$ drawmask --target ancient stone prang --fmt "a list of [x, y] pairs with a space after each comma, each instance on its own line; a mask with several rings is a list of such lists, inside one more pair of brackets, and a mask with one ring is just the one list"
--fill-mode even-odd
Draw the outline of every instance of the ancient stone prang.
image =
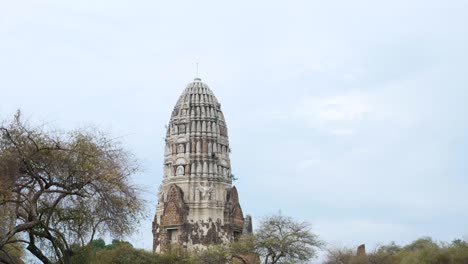
[[153, 250], [157, 252], [163, 251], [171, 244], [178, 244], [187, 249], [204, 248], [211, 244], [227, 243], [235, 239], [243, 233], [252, 232], [252, 221], [250, 216], [244, 219], [236, 187], [232, 185], [231, 165], [229, 155], [230, 151], [228, 137], [228, 131], [220, 105], [210, 88], [197, 77], [193, 82], [186, 87], [175, 106], [167, 128], [167, 132], [165, 140], [164, 177], [158, 193], [158, 202], [153, 223]]

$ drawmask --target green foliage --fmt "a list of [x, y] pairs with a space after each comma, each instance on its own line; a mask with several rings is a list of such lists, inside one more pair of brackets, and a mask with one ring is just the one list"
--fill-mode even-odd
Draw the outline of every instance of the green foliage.
[[254, 235], [242, 235], [238, 240], [233, 242], [229, 244], [229, 252], [231, 259], [233, 263], [254, 264], [259, 263], [259, 258], [256, 252], [255, 239]]
[[113, 240], [111, 244], [106, 245], [103, 239], [97, 239], [81, 249], [77, 249], [78, 254], [74, 255], [71, 260], [71, 264], [118, 264], [122, 263], [149, 264], [222, 264], [228, 263], [255, 264], [259, 263], [253, 254], [252, 237], [246, 237], [227, 245], [213, 245], [204, 250], [194, 251], [189, 251], [177, 245], [171, 245], [167, 251], [163, 253], [157, 254], [140, 249], [135, 249], [128, 241]]
[[19, 243], [15, 243], [11, 244], [7, 244], [4, 248], [4, 251], [0, 251], [0, 262], [1, 264], [3, 260], [4, 261], [8, 263], [22, 264], [23, 263], [22, 258], [24, 255], [24, 250]]
[[105, 242], [102, 238], [98, 238], [100, 239], [93, 240], [90, 245], [92, 249], [104, 249], [105, 247]]
[[[113, 241], [112, 239], [112, 244], [103, 246], [106, 249], [114, 249], [120, 247], [126, 247], [133, 248], [133, 245], [130, 243], [129, 242], [115, 239]], [[103, 242], [98, 242], [101, 243]]]
[[121, 244], [110, 249], [107, 249], [98, 251], [92, 258], [89, 263], [99, 263], [106, 264], [104, 263], [123, 264], [129, 263], [142, 264], [153, 264], [159, 263], [152, 253], [139, 249], [134, 249], [131, 245], [125, 244]]
[[251, 235], [247, 236], [242, 236], [237, 240], [232, 242], [227, 245], [210, 245], [207, 249], [198, 251], [191, 252], [192, 258], [190, 263], [211, 264], [227, 263], [240, 264], [255, 264], [259, 263], [258, 255], [255, 252], [254, 237]]
[[458, 240], [454, 240], [451, 245], [447, 248], [448, 253], [452, 258], [452, 263], [468, 264], [468, 243], [464, 241]]
[[431, 238], [425, 237], [416, 240], [409, 244], [403, 247], [398, 246], [393, 242], [387, 245], [381, 246], [377, 248], [372, 252], [357, 257], [351, 249], [334, 249], [328, 254], [324, 264], [468, 264], [468, 243], [461, 240], [454, 240], [452, 243], [448, 244], [434, 242]]
[[207, 248], [207, 249], [202, 251], [198, 253], [198, 257], [199, 262], [209, 264], [227, 263], [230, 257], [229, 251], [228, 247], [221, 245], [212, 245]]
[[[0, 251], [0, 263], [5, 262], [20, 263], [24, 263], [21, 259], [24, 255], [24, 249], [20, 243], [9, 243], [4, 246]], [[1, 195], [2, 191], [0, 191], [0, 237], [5, 236], [8, 230], [12, 228], [14, 223], [13, 214], [13, 208], [6, 206], [2, 206], [3, 199], [6, 198]], [[5, 188], [5, 183], [0, 180], [0, 188]], [[18, 236], [13, 236], [12, 239], [14, 240], [18, 238]]]
[[79, 251], [80, 253], [72, 257], [71, 264], [125, 264], [129, 263], [140, 264], [200, 264], [205, 262], [197, 262], [197, 256], [193, 253], [189, 253], [188, 251], [176, 246], [171, 247], [165, 254], [156, 254], [140, 249], [135, 249], [132, 244], [126, 241], [118, 240], [113, 240], [111, 244], [106, 245], [103, 239], [97, 239]]

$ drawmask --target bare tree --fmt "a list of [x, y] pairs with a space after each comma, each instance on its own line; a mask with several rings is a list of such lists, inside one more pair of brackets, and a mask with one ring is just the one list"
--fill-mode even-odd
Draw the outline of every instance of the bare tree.
[[297, 263], [307, 261], [316, 256], [316, 249], [322, 246], [322, 242], [310, 230], [310, 225], [305, 222], [298, 222], [289, 217], [287, 217], [280, 215], [274, 215], [264, 219], [260, 224], [258, 230], [255, 234], [255, 246], [259, 255], [261, 256], [264, 264], [287, 263]]
[[74, 252], [72, 245], [86, 245], [99, 233], [108, 232], [112, 235], [117, 236], [130, 233], [142, 215], [143, 203], [138, 195], [139, 191], [129, 180], [130, 175], [137, 171], [137, 166], [130, 154], [120, 147], [119, 143], [107, 138], [101, 134], [80, 130], [69, 133], [63, 133], [47, 131], [40, 127], [31, 127], [23, 122], [19, 113], [10, 124], [0, 126], [0, 199], [0, 208], [12, 208], [13, 225], [0, 234], [0, 251], [5, 249], [7, 245], [21, 243], [25, 245], [27, 250], [44, 263], [68, 263]]
[[333, 248], [327, 250], [327, 253], [326, 260], [322, 263], [327, 264], [350, 264], [350, 263], [354, 256], [353, 250], [348, 248]]

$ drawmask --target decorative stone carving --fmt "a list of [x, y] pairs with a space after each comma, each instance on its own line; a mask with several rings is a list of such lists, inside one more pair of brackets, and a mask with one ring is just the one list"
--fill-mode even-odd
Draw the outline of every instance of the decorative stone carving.
[[191, 173], [193, 176], [196, 172], [196, 165], [197, 164], [193, 163], [191, 165]]
[[227, 159], [222, 159], [221, 161], [221, 165], [226, 167], [229, 166], [227, 161], [225, 160]]
[[185, 149], [184, 144], [179, 144], [177, 147], [177, 153], [179, 154], [180, 153], [184, 153], [185, 151]]
[[165, 154], [168, 155], [166, 154], [170, 153], [170, 148], [169, 144], [166, 144], [165, 147]]
[[197, 141], [196, 144], [196, 153], [201, 153], [201, 145], [200, 141]]
[[179, 176], [185, 175], [184, 174], [184, 167], [182, 166], [178, 166], [176, 171], [176, 175]]
[[169, 188], [168, 193], [167, 200], [164, 204], [164, 211], [161, 217], [161, 225], [179, 225], [183, 224], [186, 216], [186, 208], [185, 204], [183, 200], [183, 192], [177, 185], [173, 184]]
[[187, 163], [186, 159], [181, 157], [179, 159], [178, 157], [175, 163], [177, 165], [183, 165]]
[[201, 130], [202, 132], [206, 132], [206, 122], [204, 121], [203, 120]]
[[202, 185], [200, 182], [199, 185], [197, 188], [200, 192], [201, 194], [201, 200], [211, 200], [211, 196], [214, 189], [211, 183], [207, 183], [210, 185], [206, 186]]
[[163, 188], [161, 184], [158, 189], [157, 198], [158, 196], [158, 203], [163, 202], [164, 202], [164, 193], [165, 195]]
[[196, 169], [197, 175], [201, 175], [202, 171], [202, 166], [201, 162], [197, 162], [197, 171]]
[[208, 149], [207, 150], [208, 154], [211, 154], [212, 152], [212, 144], [210, 141], [208, 144]]

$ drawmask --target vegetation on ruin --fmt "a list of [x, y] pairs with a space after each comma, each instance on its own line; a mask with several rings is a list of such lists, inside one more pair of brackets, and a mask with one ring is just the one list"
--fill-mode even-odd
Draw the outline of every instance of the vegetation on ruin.
[[127, 263], [156, 264], [229, 264], [255, 264], [260, 263], [259, 257], [255, 252], [253, 236], [246, 236], [227, 245], [211, 245], [206, 250], [192, 251], [188, 251], [176, 245], [172, 245], [165, 253], [154, 253], [139, 249], [135, 249], [130, 243], [114, 240], [111, 245], [106, 245], [102, 239], [94, 241], [77, 255], [73, 257], [71, 263], [76, 264], [94, 263], [111, 264]]

